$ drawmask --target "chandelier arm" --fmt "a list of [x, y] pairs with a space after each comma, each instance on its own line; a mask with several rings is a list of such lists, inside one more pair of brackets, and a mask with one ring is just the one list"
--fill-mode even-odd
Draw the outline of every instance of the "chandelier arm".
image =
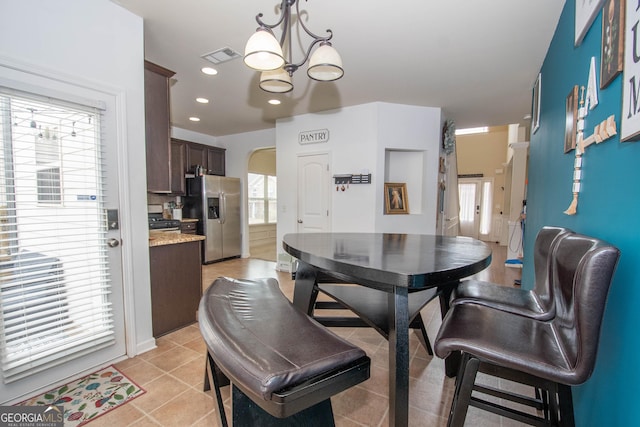
[[280, 6], [281, 12], [282, 10], [282, 15], [279, 20], [275, 23], [271, 25], [266, 23], [261, 19], [264, 15], [263, 13], [256, 14], [256, 20], [259, 26], [263, 28], [267, 28], [271, 30], [281, 25], [287, 15], [288, 16], [290, 13], [290, 0], [283, 0]]
[[315, 44], [319, 41], [329, 41], [333, 36], [333, 32], [329, 29], [327, 29], [328, 36], [324, 37], [319, 36], [310, 31], [304, 24], [303, 20], [300, 18], [299, 5], [299, 1], [295, 1], [296, 9], [296, 13], [298, 17], [298, 21], [306, 33], [311, 37], [315, 39], [314, 45]]
[[[291, 36], [289, 39], [289, 61], [286, 61], [284, 68], [291, 75], [299, 68], [306, 63], [309, 58], [314, 47], [319, 43], [324, 42], [328, 42], [333, 36], [332, 30], [327, 29], [328, 36], [324, 37], [319, 36], [310, 31], [304, 24], [300, 16], [299, 5], [299, 1], [293, 0], [295, 2], [296, 10], [296, 14], [298, 18], [298, 22], [305, 32], [314, 39], [308, 47], [304, 57], [299, 63], [292, 63], [291, 48]], [[291, 0], [289, 0], [288, 6], [290, 9]]]
[[284, 67], [288, 72], [290, 68], [294, 70], [289, 72], [291, 74], [307, 62], [311, 54], [312, 49], [319, 43], [326, 41], [326, 40], [322, 38], [318, 38], [313, 41], [309, 46], [303, 59], [299, 62], [295, 64], [291, 63], [291, 61], [287, 62]]
[[[290, 4], [287, 4], [286, 9], [286, 14], [285, 12], [286, 17], [284, 20], [284, 26], [281, 37], [280, 44], [284, 50], [285, 42], [288, 42], [288, 46], [287, 51], [288, 60], [285, 59], [285, 65], [292, 63], [292, 44], [290, 27], [291, 25], [291, 17]], [[289, 71], [290, 75], [294, 72]]]

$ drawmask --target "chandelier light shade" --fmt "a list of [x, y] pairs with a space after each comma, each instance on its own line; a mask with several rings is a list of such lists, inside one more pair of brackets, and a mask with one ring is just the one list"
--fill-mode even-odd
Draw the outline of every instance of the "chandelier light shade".
[[260, 77], [260, 88], [268, 92], [275, 93], [283, 93], [290, 92], [293, 88], [292, 79], [288, 72], [283, 69], [285, 68], [280, 68], [275, 70], [263, 71]]
[[341, 78], [344, 74], [341, 57], [337, 51], [329, 42], [326, 42], [321, 44], [319, 48], [315, 50], [309, 61], [309, 64], [307, 73], [310, 78], [320, 81], [333, 81]]
[[[332, 30], [326, 30], [328, 35], [324, 37], [317, 36], [308, 29], [300, 18], [298, 0], [282, 0], [280, 7], [282, 15], [278, 21], [272, 25], [267, 24], [262, 21], [263, 14], [259, 13], [256, 17], [259, 26], [255, 33], [250, 37], [245, 47], [244, 63], [252, 69], [262, 71], [260, 78], [260, 88], [268, 92], [277, 93], [286, 93], [293, 89], [292, 77], [294, 72], [309, 60], [307, 74], [311, 79], [319, 81], [333, 81], [342, 77], [344, 73], [341, 57], [330, 42], [333, 35]], [[301, 61], [294, 63], [292, 58], [291, 15], [291, 8], [294, 4], [297, 17], [296, 22], [312, 40]], [[279, 42], [273, 33], [273, 29], [281, 26], [282, 32]]]
[[251, 68], [261, 71], [274, 70], [280, 68], [285, 64], [285, 60], [283, 54], [281, 46], [277, 40], [269, 30], [260, 27], [249, 39], [246, 45], [244, 60], [245, 64]]

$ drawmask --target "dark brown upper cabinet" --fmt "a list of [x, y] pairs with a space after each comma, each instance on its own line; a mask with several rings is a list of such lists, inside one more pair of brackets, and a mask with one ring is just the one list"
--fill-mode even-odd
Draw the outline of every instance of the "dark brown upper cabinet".
[[171, 193], [177, 195], [186, 195], [186, 190], [185, 173], [187, 169], [186, 152], [187, 143], [181, 140], [173, 139], [171, 141]]
[[144, 72], [145, 90], [145, 116], [146, 152], [147, 188], [149, 192], [160, 193], [171, 193], [172, 189], [171, 174], [170, 120], [170, 100], [169, 79], [176, 73], [160, 66], [145, 60]]

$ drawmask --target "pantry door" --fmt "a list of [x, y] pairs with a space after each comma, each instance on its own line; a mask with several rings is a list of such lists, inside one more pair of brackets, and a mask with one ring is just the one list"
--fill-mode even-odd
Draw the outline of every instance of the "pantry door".
[[329, 171], [329, 156], [326, 152], [321, 154], [303, 155], [298, 156], [298, 185], [297, 232], [329, 232], [331, 227], [330, 216], [330, 207], [329, 190], [331, 177]]
[[122, 271], [122, 251], [119, 221], [119, 199], [118, 148], [122, 148], [119, 138], [122, 101], [119, 94], [63, 78], [21, 70], [0, 64], [0, 338], [2, 377], [0, 385], [0, 404], [19, 401], [53, 385], [105, 365], [126, 353]]

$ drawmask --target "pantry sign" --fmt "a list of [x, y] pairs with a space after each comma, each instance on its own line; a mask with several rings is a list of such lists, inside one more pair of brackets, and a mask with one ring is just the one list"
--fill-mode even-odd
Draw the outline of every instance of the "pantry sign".
[[298, 142], [302, 145], [306, 144], [321, 143], [325, 143], [329, 141], [329, 129], [320, 129], [318, 130], [304, 131], [299, 133]]

